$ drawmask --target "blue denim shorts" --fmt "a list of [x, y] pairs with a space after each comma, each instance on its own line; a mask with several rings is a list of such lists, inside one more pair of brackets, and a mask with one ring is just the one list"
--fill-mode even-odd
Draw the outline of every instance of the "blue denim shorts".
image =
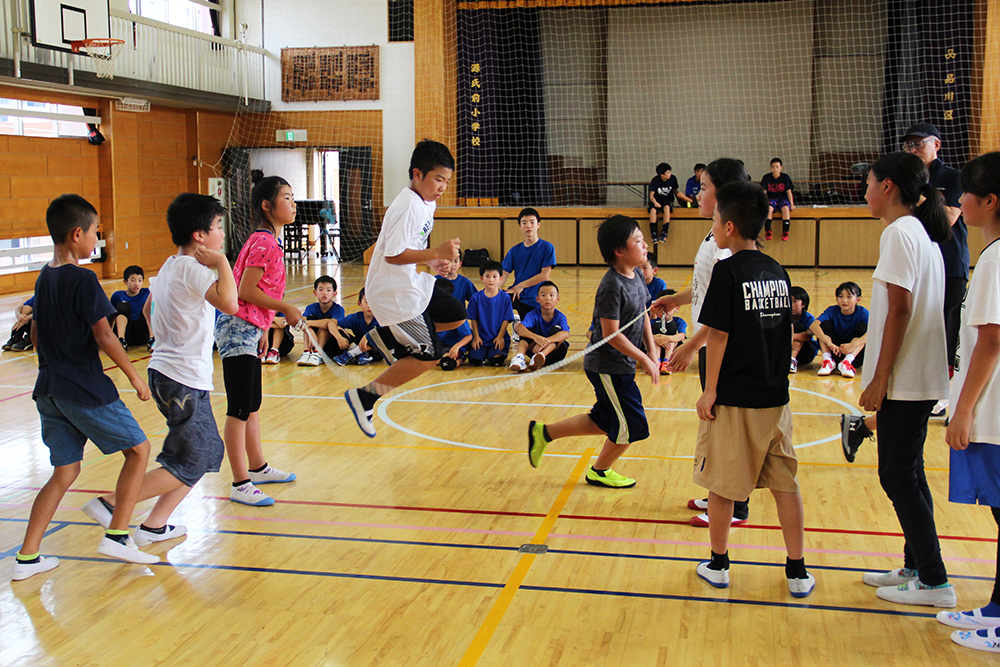
[[224, 358], [242, 355], [258, 356], [258, 344], [263, 331], [255, 325], [235, 316], [223, 314], [216, 319], [214, 336], [219, 352], [220, 358]]
[[218, 472], [224, 455], [224, 445], [218, 431], [208, 392], [194, 389], [177, 382], [156, 370], [148, 369], [148, 378], [153, 398], [159, 410], [167, 420], [169, 430], [164, 442], [162, 451], [156, 459], [157, 463], [185, 485], [192, 487], [208, 472]]
[[146, 436], [128, 409], [120, 398], [109, 404], [97, 407], [83, 406], [61, 398], [48, 396], [38, 396], [36, 400], [36, 407], [40, 415], [42, 440], [50, 451], [50, 463], [56, 467], [73, 464], [82, 460], [85, 442], [89, 439], [106, 455], [132, 448], [146, 441]]

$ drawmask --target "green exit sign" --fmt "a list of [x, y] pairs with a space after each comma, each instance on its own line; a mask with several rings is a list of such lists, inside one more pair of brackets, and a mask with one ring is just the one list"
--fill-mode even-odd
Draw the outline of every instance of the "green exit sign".
[[307, 142], [307, 130], [303, 129], [297, 129], [295, 130], [276, 130], [276, 142]]

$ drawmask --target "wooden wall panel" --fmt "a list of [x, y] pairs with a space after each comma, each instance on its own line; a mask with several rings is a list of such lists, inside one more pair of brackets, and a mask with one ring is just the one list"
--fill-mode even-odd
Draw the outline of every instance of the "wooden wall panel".
[[494, 220], [484, 219], [449, 219], [435, 219], [434, 227], [430, 239], [430, 244], [434, 246], [456, 237], [460, 239], [462, 252], [468, 249], [486, 248], [489, 252], [491, 258], [501, 262], [503, 255], [501, 241], [501, 222], [498, 218]]
[[[539, 228], [539, 237], [553, 244], [556, 254], [557, 265], [577, 265], [577, 219], [544, 218]], [[507, 218], [504, 222], [504, 255], [514, 246], [524, 241], [516, 218]]]
[[833, 267], [874, 267], [878, 262], [880, 236], [884, 227], [880, 221], [873, 219], [840, 219], [833, 218], [822, 220], [820, 228], [819, 251], [819, 265]]

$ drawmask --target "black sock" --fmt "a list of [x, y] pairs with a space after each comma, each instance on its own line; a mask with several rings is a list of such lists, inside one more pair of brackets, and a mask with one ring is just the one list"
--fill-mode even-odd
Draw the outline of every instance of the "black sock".
[[253, 470], [249, 470], [249, 472], [256, 473], [261, 473], [265, 471], [268, 466], [268, 465], [265, 461], [265, 464], [259, 468]]
[[785, 573], [787, 579], [804, 579], [808, 576], [803, 558], [795, 560], [786, 557]]
[[23, 564], [32, 564], [40, 562], [41, 558], [40, 555], [34, 557], [30, 559], [24, 559], [17, 553], [16, 560], [17, 562]]
[[149, 528], [144, 524], [140, 524], [140, 528], [146, 532], [162, 535], [167, 531], [168, 527], [169, 526], [165, 525], [159, 528]]
[[378, 399], [379, 395], [362, 388], [358, 388], [357, 392], [362, 405], [366, 411], [372, 410]]
[[550, 442], [553, 440], [552, 439], [547, 430], [547, 426], [543, 425], [543, 436], [546, 442]]
[[594, 472], [599, 473], [603, 473], [607, 471], [609, 469], [597, 469], [596, 467], [592, 466], [591, 468]]
[[98, 497], [98, 500], [109, 512], [113, 514], [114, 510], [114, 506], [109, 503], [101, 497]]
[[867, 425], [862, 417], [860, 424], [857, 431], [861, 436], [867, 438], [874, 434]]
[[249, 478], [241, 481], [234, 481], [232, 484], [233, 487], [236, 488], [241, 486], [250, 482], [251, 481]]
[[749, 498], [745, 501], [734, 501], [734, 517], [739, 520], [747, 520], [749, 515], [749, 507], [748, 509]]
[[113, 535], [107, 532], [105, 535], [106, 538], [114, 541], [124, 545], [127, 541], [129, 537], [128, 533], [120, 535]]
[[723, 554], [718, 554], [713, 551], [711, 553], [711, 559], [707, 567], [713, 570], [727, 570], [730, 566], [730, 560], [727, 552]]

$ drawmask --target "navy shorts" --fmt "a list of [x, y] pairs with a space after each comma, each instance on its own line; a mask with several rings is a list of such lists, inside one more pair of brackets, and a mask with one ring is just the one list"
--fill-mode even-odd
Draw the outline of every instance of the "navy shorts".
[[779, 200], [774, 199], [770, 199], [769, 202], [770, 206], [774, 209], [777, 210], [781, 208], [790, 208], [790, 204], [789, 200], [785, 199]]
[[643, 440], [649, 437], [648, 423], [643, 408], [641, 394], [635, 381], [635, 375], [621, 375], [599, 374], [585, 369], [585, 373], [595, 390], [597, 401], [589, 414], [592, 421], [607, 434], [608, 439], [617, 444], [624, 444]]
[[1000, 445], [985, 443], [970, 443], [966, 450], [950, 450], [949, 501], [954, 503], [979, 504], [1000, 509]]
[[223, 441], [219, 435], [208, 392], [188, 387], [153, 369], [148, 369], [148, 378], [152, 396], [161, 414], [166, 418], [169, 431], [164, 440], [163, 449], [155, 461], [186, 486], [193, 487], [207, 472], [219, 472], [225, 449]]
[[89, 439], [106, 455], [132, 448], [146, 441], [145, 435], [128, 409], [120, 398], [109, 404], [97, 407], [83, 406], [61, 398], [48, 396], [38, 396], [35, 401], [41, 420], [41, 432], [43, 443], [50, 449], [50, 464], [56, 467], [73, 464], [82, 460], [85, 442]]

